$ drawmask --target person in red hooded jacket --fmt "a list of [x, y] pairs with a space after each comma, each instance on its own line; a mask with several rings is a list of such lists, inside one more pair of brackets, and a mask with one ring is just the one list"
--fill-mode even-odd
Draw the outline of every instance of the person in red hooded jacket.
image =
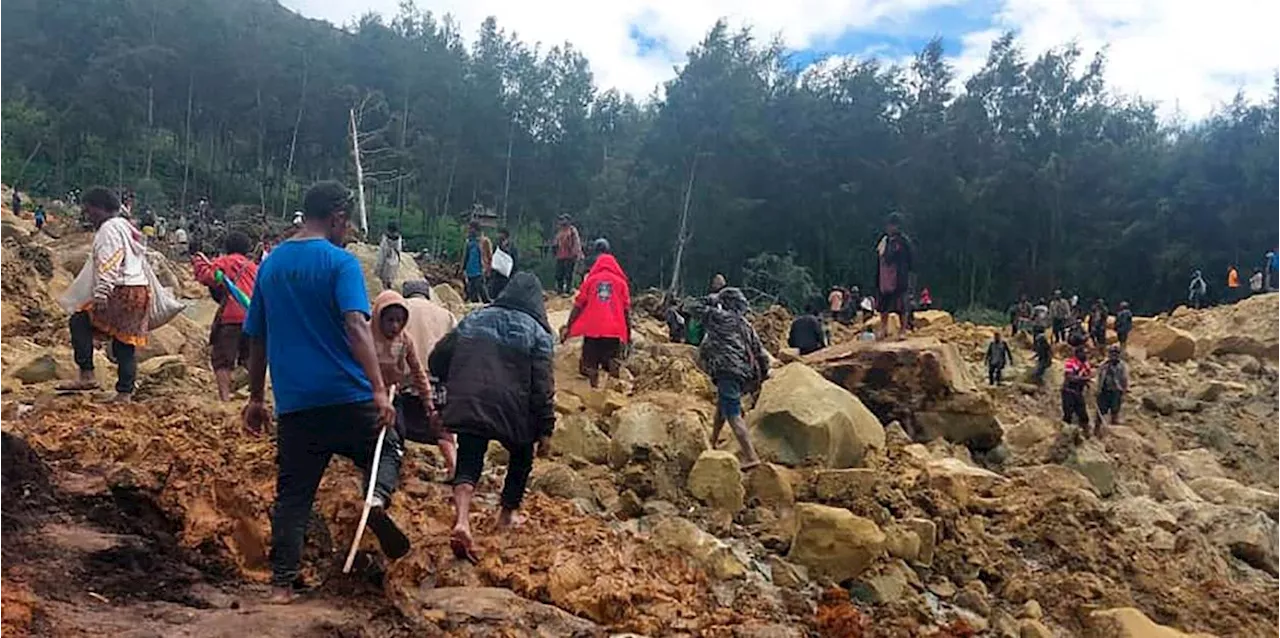
[[221, 402], [230, 401], [232, 372], [239, 365], [248, 365], [248, 341], [241, 331], [247, 312], [223, 284], [217, 281], [216, 272], [222, 271], [225, 278], [231, 281], [246, 295], [252, 297], [257, 274], [257, 266], [247, 255], [252, 247], [248, 236], [240, 231], [230, 231], [224, 239], [224, 254], [212, 260], [199, 252], [192, 256], [192, 267], [195, 278], [210, 289], [211, 293], [220, 305], [215, 315], [210, 335], [210, 357]]
[[630, 308], [631, 302], [628, 278], [612, 254], [607, 240], [600, 238], [593, 242], [592, 249], [595, 259], [578, 292], [567, 322], [561, 333], [561, 340], [576, 336], [584, 337], [580, 368], [588, 378], [592, 388], [598, 387], [600, 370], [604, 369], [617, 378], [619, 361], [624, 345], [630, 343], [631, 329]]

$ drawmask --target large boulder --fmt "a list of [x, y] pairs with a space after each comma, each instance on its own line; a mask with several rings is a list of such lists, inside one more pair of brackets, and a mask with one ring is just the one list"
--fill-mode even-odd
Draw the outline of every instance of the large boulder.
[[1142, 401], [1143, 407], [1165, 416], [1169, 416], [1181, 412], [1201, 412], [1205, 404], [1193, 398], [1173, 395], [1167, 391], [1156, 391], [1143, 396]]
[[59, 378], [58, 362], [50, 352], [44, 352], [18, 365], [16, 369], [12, 372], [12, 376], [27, 384], [36, 384], [54, 380]]
[[431, 293], [432, 299], [443, 306], [456, 316], [460, 316], [465, 313], [466, 307], [462, 296], [452, 285], [443, 282], [431, 287]]
[[1086, 441], [1073, 451], [1068, 461], [1068, 465], [1085, 476], [1101, 496], [1108, 496], [1115, 492], [1116, 484], [1115, 467], [1113, 461], [1100, 444], [1093, 441]]
[[853, 393], [884, 423], [898, 420], [918, 441], [941, 437], [980, 450], [992, 449], [1001, 442], [1003, 432], [991, 399], [979, 389], [967, 373], [967, 368], [955, 344], [942, 342], [934, 338], [912, 338], [901, 341], [841, 343], [810, 355], [804, 359], [828, 379]]
[[954, 320], [951, 314], [943, 310], [932, 309], [912, 312], [912, 320], [917, 328], [938, 327], [953, 324]]
[[886, 536], [872, 520], [856, 516], [850, 510], [802, 502], [796, 506], [796, 529], [787, 559], [808, 568], [811, 574], [826, 577], [838, 582], [857, 577], [883, 553]]
[[576, 616], [557, 607], [523, 598], [509, 589], [494, 587], [414, 587], [394, 589], [393, 597], [398, 608], [411, 617], [424, 614], [441, 619], [437, 622], [443, 629], [464, 631], [466, 635], [577, 636], [599, 634], [603, 630], [592, 622]]
[[1277, 345], [1274, 335], [1269, 339], [1260, 339], [1254, 336], [1233, 334], [1224, 336], [1218, 339], [1213, 345], [1210, 352], [1217, 355], [1228, 354], [1236, 354], [1249, 355], [1259, 359], [1265, 359], [1276, 360], [1278, 351]]
[[573, 500], [580, 499], [588, 503], [594, 503], [595, 495], [588, 481], [567, 465], [552, 461], [537, 463], [530, 477], [530, 488], [558, 498]]
[[553, 451], [564, 456], [577, 456], [593, 463], [607, 463], [611, 442], [609, 437], [599, 429], [587, 413], [577, 412], [561, 418], [557, 424], [552, 436], [551, 445]]
[[962, 504], [969, 502], [971, 495], [985, 493], [1008, 480], [1002, 475], [968, 464], [957, 458], [947, 457], [926, 461], [925, 474], [930, 485], [950, 495]]
[[[1123, 528], [1151, 545], [1158, 545], [1172, 540], [1172, 535], [1179, 530], [1176, 517], [1157, 502], [1147, 497], [1139, 496], [1119, 500], [1111, 505], [1109, 511], [1114, 520]], [[1173, 549], [1170, 545], [1163, 549]]]
[[1225, 477], [1225, 472], [1214, 454], [1205, 448], [1194, 448], [1192, 449], [1176, 451], [1161, 455], [1159, 459], [1163, 464], [1175, 470], [1181, 478], [1188, 481], [1203, 477]]
[[749, 471], [746, 484], [746, 491], [749, 498], [763, 505], [776, 508], [787, 508], [793, 506], [796, 500], [795, 490], [792, 484], [792, 470], [772, 463], [762, 463]]
[[1262, 570], [1273, 576], [1277, 575], [1278, 549], [1277, 522], [1255, 508], [1221, 505], [1204, 502], [1180, 502], [1168, 505], [1169, 511], [1178, 517], [1179, 525], [1184, 528], [1196, 529], [1211, 541], [1254, 568]]
[[749, 425], [754, 443], [762, 458], [788, 465], [818, 463], [828, 467], [843, 468], [865, 465], [871, 456], [885, 448], [884, 429], [880, 422], [857, 397], [825, 379], [815, 371], [804, 364], [794, 363], [783, 367], [765, 383], [755, 407], [750, 413]]
[[1253, 508], [1265, 512], [1273, 518], [1277, 518], [1277, 509], [1280, 505], [1280, 496], [1275, 492], [1248, 487], [1228, 478], [1206, 476], [1190, 480], [1189, 487], [1197, 495], [1207, 502], [1223, 505], [1235, 505]]
[[[384, 289], [375, 271], [378, 245], [354, 242], [346, 246], [347, 251], [356, 256], [361, 266], [367, 288], [373, 296]], [[424, 279], [422, 272], [411, 255], [406, 252], [401, 254], [399, 262], [399, 268], [393, 279], [392, 283], [396, 290], [406, 281], [414, 281]]]
[[623, 485], [644, 497], [657, 495], [665, 499], [672, 499], [678, 496], [685, 484], [686, 477], [701, 453], [709, 448], [707, 429], [700, 414], [691, 410], [673, 411], [648, 402], [629, 404], [612, 415], [611, 440], [607, 457], [611, 467], [622, 470]]
[[738, 459], [733, 453], [721, 450], [706, 450], [700, 455], [689, 473], [688, 480], [688, 487], [690, 494], [714, 510], [732, 516], [743, 508], [745, 499], [745, 491]]
[[701, 530], [693, 523], [683, 518], [672, 516], [665, 516], [653, 521], [649, 531], [651, 541], [655, 546], [684, 554], [714, 578], [721, 580], [744, 577], [747, 572], [747, 566], [737, 557], [729, 546], [715, 537]]
[[1178, 363], [1194, 358], [1196, 353], [1196, 341], [1192, 334], [1184, 330], [1156, 321], [1146, 321], [1136, 323], [1127, 343], [1144, 350], [1147, 356], [1157, 358], [1170, 363]]
[[1206, 634], [1190, 634], [1156, 623], [1135, 608], [1115, 608], [1094, 611], [1089, 614], [1087, 625], [1090, 637], [1095, 638], [1214, 638]]
[[1027, 462], [1038, 463], [1044, 461], [1059, 432], [1060, 428], [1058, 423], [1045, 417], [1033, 415], [1004, 430], [1003, 441], [1012, 454], [1014, 459]]
[[1151, 494], [1160, 500], [1176, 502], [1181, 501], [1199, 501], [1204, 500], [1179, 477], [1177, 472], [1164, 465], [1156, 465], [1151, 468], [1148, 477], [1148, 487]]

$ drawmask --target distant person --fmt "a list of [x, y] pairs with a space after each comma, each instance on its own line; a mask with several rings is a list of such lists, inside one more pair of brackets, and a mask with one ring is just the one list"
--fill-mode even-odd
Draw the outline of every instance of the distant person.
[[[242, 329], [248, 310], [232, 292], [225, 282], [229, 281], [246, 296], [252, 298], [257, 276], [257, 266], [247, 255], [250, 249], [250, 240], [242, 231], [231, 231], [224, 237], [223, 254], [212, 261], [202, 253], [193, 254], [191, 263], [195, 279], [208, 288], [212, 297], [219, 305], [214, 317], [209, 339], [210, 362], [214, 372], [220, 401], [231, 401], [232, 374], [237, 367], [247, 365], [249, 356], [248, 338], [243, 335]], [[219, 271], [223, 276], [223, 282], [216, 277]]]
[[724, 287], [717, 294], [689, 303], [689, 312], [698, 318], [706, 328], [706, 334], [699, 351], [700, 368], [710, 376], [717, 390], [717, 406], [711, 436], [712, 448], [718, 447], [719, 436], [726, 421], [730, 424], [743, 457], [741, 469], [746, 470], [759, 465], [760, 461], [750, 438], [742, 409], [741, 396], [757, 391], [769, 374], [768, 356], [757, 334], [745, 317], [749, 307], [745, 296], [738, 288]]
[[838, 286], [832, 286], [827, 297], [827, 308], [829, 316], [832, 320], [837, 319], [841, 310], [845, 304], [845, 296], [843, 290]]
[[466, 301], [471, 302], [478, 302], [487, 303], [491, 300], [484, 280], [491, 270], [492, 244], [488, 237], [484, 235], [478, 221], [471, 221], [468, 227], [467, 237], [464, 245], [462, 269], [466, 279], [465, 285]]
[[714, 294], [718, 293], [727, 286], [727, 279], [722, 273], [717, 273], [711, 278], [708, 289], [710, 294]]
[[1098, 297], [1094, 302], [1090, 310], [1089, 317], [1089, 335], [1096, 347], [1102, 349], [1106, 347], [1106, 331], [1109, 312], [1104, 300]]
[[686, 343], [687, 337], [687, 320], [681, 313], [679, 309], [679, 305], [672, 294], [668, 292], [664, 293], [663, 304], [663, 311], [664, 321], [668, 328], [669, 341], [672, 343]]
[[508, 452], [509, 460], [500, 499], [501, 508], [496, 525], [501, 531], [517, 526], [523, 521], [517, 512], [523, 499], [535, 454], [546, 457], [555, 424], [553, 363], [553, 334], [547, 319], [540, 280], [529, 271], [517, 272], [493, 304], [470, 313], [436, 346], [430, 358], [430, 370], [448, 386], [448, 396], [443, 413], [444, 427], [458, 436], [458, 461], [453, 482], [455, 517], [450, 542], [454, 556], [476, 562], [469, 512], [476, 487], [480, 481], [490, 440], [499, 442]]
[[1278, 287], [1278, 280], [1280, 280], [1280, 254], [1275, 250], [1269, 250], [1265, 256], [1265, 265], [1264, 280], [1267, 291], [1275, 291]]
[[1063, 422], [1069, 424], [1076, 423], [1083, 429], [1087, 431], [1090, 425], [1085, 399], [1085, 393], [1088, 385], [1093, 377], [1093, 372], [1087, 357], [1087, 352], [1084, 346], [1079, 346], [1074, 349], [1072, 356], [1067, 359], [1064, 365], [1064, 380], [1061, 393], [1063, 412]]
[[1264, 276], [1261, 269], [1255, 268], [1254, 271], [1249, 280], [1251, 294], [1261, 294], [1264, 290]]
[[858, 313], [858, 303], [861, 298], [861, 292], [857, 285], [842, 289], [843, 295], [843, 299], [841, 308], [836, 319], [842, 324], [847, 325], [851, 324]]
[[375, 271], [383, 290], [392, 290], [399, 272], [403, 241], [398, 225], [395, 221], [389, 221], [380, 241], [375, 261]]
[[1193, 273], [1188, 291], [1188, 301], [1192, 308], [1199, 309], [1204, 305], [1207, 292], [1207, 285], [1202, 275], [1201, 271], [1197, 269]]
[[1037, 385], [1043, 385], [1044, 379], [1044, 375], [1052, 363], [1052, 348], [1048, 338], [1045, 335], [1044, 331], [1035, 331], [1033, 339], [1033, 350], [1036, 360], [1036, 365], [1032, 375], [1034, 380]]
[[815, 300], [810, 302], [805, 313], [795, 318], [790, 327], [788, 337], [788, 347], [796, 348], [801, 355], [806, 355], [826, 347], [828, 341], [820, 317], [821, 304]]
[[[79, 379], [58, 385], [61, 391], [84, 391], [97, 389], [93, 358], [95, 337], [110, 339], [112, 354], [118, 367], [115, 402], [130, 401], [135, 387], [137, 369], [136, 348], [147, 345], [151, 296], [142, 235], [129, 221], [119, 216], [122, 204], [110, 190], [98, 186], [86, 192], [81, 203], [83, 213], [95, 230], [89, 259], [77, 280], [86, 275], [91, 277], [91, 285], [81, 290], [76, 284], [60, 301], [71, 313], [69, 327], [75, 362], [79, 370]], [[73, 297], [73, 290], [84, 295]]]
[[37, 232], [41, 232], [46, 222], [46, 213], [43, 204], [38, 204], [34, 212], [34, 222]]
[[498, 229], [498, 240], [491, 263], [491, 269], [489, 281], [490, 297], [496, 299], [511, 277], [519, 269], [519, 251], [506, 226]]
[[912, 244], [908, 237], [901, 232], [901, 216], [895, 212], [888, 216], [885, 226], [885, 232], [878, 241], [876, 246], [877, 262], [877, 277], [879, 297], [877, 304], [880, 312], [880, 338], [887, 338], [889, 317], [892, 313], [898, 315], [900, 323], [899, 336], [905, 335], [908, 307], [908, 291], [910, 279], [914, 264], [914, 257]]
[[1066, 331], [1069, 321], [1071, 313], [1071, 305], [1069, 300], [1065, 297], [1060, 289], [1054, 291], [1052, 299], [1049, 304], [1049, 312], [1053, 342], [1056, 343], [1064, 341], [1066, 336]]
[[928, 287], [922, 289], [920, 296], [920, 308], [923, 310], [928, 310], [932, 308], [933, 302], [930, 290]]
[[1121, 359], [1121, 348], [1117, 345], [1113, 345], [1108, 348], [1106, 361], [1098, 369], [1099, 385], [1097, 399], [1098, 416], [1095, 422], [1094, 435], [1100, 435], [1104, 417], [1110, 415], [1110, 425], [1119, 425], [1120, 411], [1124, 395], [1129, 391], [1129, 380], [1127, 366]]
[[1048, 304], [1042, 296], [1032, 308], [1032, 313], [1031, 317], [1032, 329], [1039, 328], [1042, 330], [1049, 330], [1051, 327], [1050, 313]]
[[578, 336], [584, 337], [581, 355], [580, 370], [584, 371], [592, 388], [599, 387], [599, 372], [603, 370], [616, 379], [619, 375], [621, 361], [625, 349], [631, 341], [631, 300], [628, 278], [612, 254], [608, 241], [600, 237], [592, 243], [593, 263], [579, 289], [566, 324], [562, 329], [561, 340]]
[[558, 228], [555, 236], [556, 276], [557, 292], [562, 295], [568, 295], [572, 289], [574, 281], [574, 272], [577, 265], [583, 258], [583, 249], [581, 237], [576, 226], [571, 223], [571, 218], [566, 214], [562, 214], [558, 219]]
[[1023, 332], [1030, 333], [1032, 324], [1032, 318], [1034, 307], [1027, 294], [1022, 294], [1014, 310], [1015, 317], [1014, 320], [1015, 327], [1013, 333]]
[[304, 222], [304, 215], [303, 211], [295, 211], [291, 222], [293, 226], [298, 227], [302, 226]]
[[[259, 435], [272, 418], [264, 403], [266, 372], [270, 369], [278, 426], [276, 434], [277, 483], [272, 518], [272, 602], [287, 603], [295, 598], [303, 543], [317, 488], [333, 454], [347, 456], [374, 484], [375, 505], [367, 522], [388, 558], [400, 558], [409, 551], [410, 543], [385, 511], [398, 482], [400, 459], [393, 404], [379, 366], [371, 324], [371, 310], [359, 261], [340, 247], [347, 231], [352, 198], [348, 189], [333, 181], [314, 184], [304, 197], [305, 222], [292, 240], [282, 243], [261, 267], [243, 331], [250, 339], [249, 379], [250, 399], [243, 412], [244, 427], [250, 434]], [[379, 431], [388, 427], [376, 477], [368, 475]]]
[[1012, 362], [1012, 354], [1007, 342], [1002, 339], [998, 330], [993, 333], [993, 339], [988, 345], [984, 359], [987, 366], [989, 385], [997, 386], [1001, 385], [1003, 369]]
[[[437, 445], [443, 454], [447, 478], [452, 479], [456, 465], [456, 439], [453, 434], [444, 429], [441, 413], [447, 402], [446, 386], [428, 371], [431, 392], [430, 396], [423, 396], [410, 384], [406, 392], [401, 392], [398, 397], [397, 414], [401, 419], [403, 437], [408, 441]], [[424, 280], [405, 281], [401, 289], [410, 315], [404, 333], [414, 343], [415, 352], [426, 362], [438, 342], [456, 327], [457, 321], [450, 311], [432, 299], [430, 283]]]
[[1238, 271], [1235, 265], [1233, 264], [1229, 266], [1227, 274], [1227, 302], [1234, 302], [1240, 298], [1240, 280]]
[[12, 212], [16, 216], [20, 216], [22, 211], [22, 199], [16, 187], [12, 190], [11, 203]]
[[1122, 349], [1127, 345], [1128, 337], [1133, 328], [1133, 314], [1127, 301], [1121, 301], [1115, 320], [1115, 328], [1119, 344]]
[[185, 227], [180, 226], [174, 231], [173, 236], [172, 244], [178, 256], [183, 257], [187, 256], [189, 252], [189, 237], [188, 232]]

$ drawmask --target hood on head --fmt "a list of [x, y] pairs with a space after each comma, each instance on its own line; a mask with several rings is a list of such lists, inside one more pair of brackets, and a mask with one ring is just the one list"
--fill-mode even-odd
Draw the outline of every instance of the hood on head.
[[408, 307], [403, 296], [399, 293], [393, 290], [384, 290], [375, 297], [372, 308], [372, 330], [375, 340], [383, 341], [387, 339], [380, 327], [380, 319], [383, 311], [391, 307], [398, 306], [402, 308], [408, 313]]
[[615, 275], [619, 277], [626, 278], [622, 270], [615, 257], [612, 254], [606, 253], [597, 256], [587, 276], [588, 277], [597, 272], [607, 272]]
[[549, 333], [554, 333], [550, 326], [545, 308], [542, 285], [537, 276], [527, 271], [521, 271], [514, 274], [492, 305], [522, 312], [533, 318]]
[[733, 287], [727, 287], [720, 290], [718, 294], [718, 299], [722, 307], [726, 310], [740, 314], [745, 314], [750, 307], [745, 296], [739, 288]]
[[402, 295], [406, 298], [418, 295], [431, 300], [431, 287], [429, 282], [425, 280], [411, 280], [405, 281], [402, 285]]

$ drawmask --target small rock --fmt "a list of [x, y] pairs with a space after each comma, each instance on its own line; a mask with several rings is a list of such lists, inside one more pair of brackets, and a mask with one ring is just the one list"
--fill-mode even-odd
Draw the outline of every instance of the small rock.
[[1194, 388], [1188, 395], [1197, 401], [1210, 402], [1216, 401], [1226, 389], [1226, 385], [1219, 381], [1209, 381], [1201, 384]]
[[1226, 477], [1225, 471], [1218, 462], [1215, 454], [1204, 448], [1193, 448], [1164, 454], [1159, 457], [1160, 462], [1177, 471], [1178, 475], [1185, 480], [1191, 480], [1202, 477]]
[[910, 518], [902, 522], [915, 532], [920, 543], [915, 562], [921, 565], [928, 566], [932, 564], [936, 543], [936, 525], [932, 520], [923, 518]]
[[620, 517], [625, 518], [636, 518], [644, 514], [644, 503], [636, 493], [632, 490], [625, 490], [618, 496], [617, 507], [617, 511]]
[[579, 456], [592, 463], [602, 464], [607, 462], [611, 442], [609, 437], [596, 426], [589, 415], [581, 412], [574, 412], [560, 420], [553, 432], [551, 442], [552, 450], [559, 454]]
[[595, 494], [588, 481], [571, 468], [564, 464], [552, 461], [547, 461], [536, 464], [530, 479], [530, 488], [555, 497], [567, 499], [583, 499], [590, 503], [595, 503]]
[[13, 372], [12, 376], [26, 384], [33, 384], [51, 381], [58, 378], [57, 362], [51, 353], [46, 352], [33, 358], [22, 364]]
[[581, 398], [576, 395], [565, 392], [556, 392], [554, 398], [555, 409], [558, 413], [568, 415], [575, 414], [584, 410], [585, 406]]
[[186, 364], [183, 355], [164, 355], [151, 358], [138, 364], [138, 373], [143, 376], [159, 377], [163, 379], [174, 379], [186, 377]]
[[868, 575], [864, 574], [858, 581], [855, 587], [855, 592], [862, 592], [869, 603], [887, 604], [899, 601], [909, 589], [909, 575], [912, 571], [902, 560], [887, 562]]
[[733, 515], [744, 507], [745, 494], [740, 467], [737, 457], [731, 452], [720, 450], [706, 450], [699, 456], [689, 474], [687, 483], [690, 494], [712, 508]]
[[899, 444], [904, 445], [912, 443], [912, 439], [906, 432], [902, 425], [899, 421], [895, 420], [890, 423], [885, 429], [886, 444]]
[[1019, 618], [1039, 619], [1043, 617], [1043, 611], [1041, 606], [1038, 601], [1034, 599], [1030, 599], [1025, 602], [1019, 613]]
[[988, 595], [985, 585], [979, 580], [969, 581], [965, 586], [955, 597], [955, 604], [959, 606], [970, 610], [984, 617], [988, 616], [991, 612], [990, 605], [987, 599]]
[[1200, 412], [1205, 405], [1194, 399], [1186, 397], [1177, 397], [1165, 391], [1158, 391], [1143, 396], [1142, 401], [1143, 407], [1165, 416], [1169, 416], [1181, 412]]
[[771, 578], [774, 585], [781, 587], [794, 588], [801, 587], [808, 583], [808, 577], [804, 567], [790, 563], [777, 556], [771, 555], [768, 560], [771, 572]]
[[876, 470], [864, 468], [849, 468], [851, 469], [821, 470], [815, 473], [815, 495], [819, 500], [841, 503], [850, 503], [861, 497], [871, 495], [874, 491], [876, 479]]
[[761, 504], [772, 507], [791, 507], [795, 502], [796, 498], [789, 474], [792, 470], [770, 463], [763, 463], [748, 472], [746, 485], [747, 495]]
[[[1157, 624], [1135, 608], [1115, 608], [1113, 609], [1093, 611], [1088, 617], [1087, 624], [1097, 635], [1112, 638], [1182, 638], [1190, 635], [1169, 627]], [[1203, 636], [1203, 634], [1194, 634], [1191, 636]]]
[[808, 567], [812, 573], [828, 577], [838, 582], [859, 576], [882, 552], [886, 537], [873, 521], [855, 515], [846, 509], [806, 503], [796, 505], [796, 529], [788, 556], [788, 560]]
[[1102, 497], [1109, 496], [1115, 492], [1116, 481], [1114, 463], [1110, 457], [1099, 444], [1093, 441], [1088, 441], [1075, 449], [1067, 464], [1085, 476]]
[[919, 535], [913, 530], [902, 526], [892, 525], [884, 528], [886, 539], [885, 547], [889, 554], [897, 558], [910, 562], [915, 561], [919, 555], [921, 542]]
[[1154, 465], [1151, 470], [1148, 477], [1148, 484], [1152, 495], [1161, 500], [1168, 501], [1199, 501], [1204, 500], [1186, 484], [1181, 479], [1178, 474], [1165, 465]]
[[1054, 638], [1053, 633], [1041, 622], [1037, 619], [1026, 618], [1019, 621], [1019, 638]]
[[715, 537], [703, 531], [690, 521], [679, 517], [670, 516], [661, 518], [651, 529], [650, 536], [655, 545], [683, 552], [704, 568], [710, 576], [721, 580], [744, 577], [748, 568], [734, 553], [730, 547]]
[[1280, 497], [1277, 493], [1245, 486], [1231, 479], [1218, 477], [1201, 477], [1189, 481], [1189, 488], [1206, 501], [1217, 504], [1236, 505], [1258, 509], [1270, 515], [1273, 519], [1277, 518], [1277, 509], [1280, 504]]
[[950, 580], [944, 579], [940, 579], [934, 581], [928, 585], [928, 590], [940, 598], [945, 599], [950, 599], [956, 595], [957, 591], [954, 585]]

